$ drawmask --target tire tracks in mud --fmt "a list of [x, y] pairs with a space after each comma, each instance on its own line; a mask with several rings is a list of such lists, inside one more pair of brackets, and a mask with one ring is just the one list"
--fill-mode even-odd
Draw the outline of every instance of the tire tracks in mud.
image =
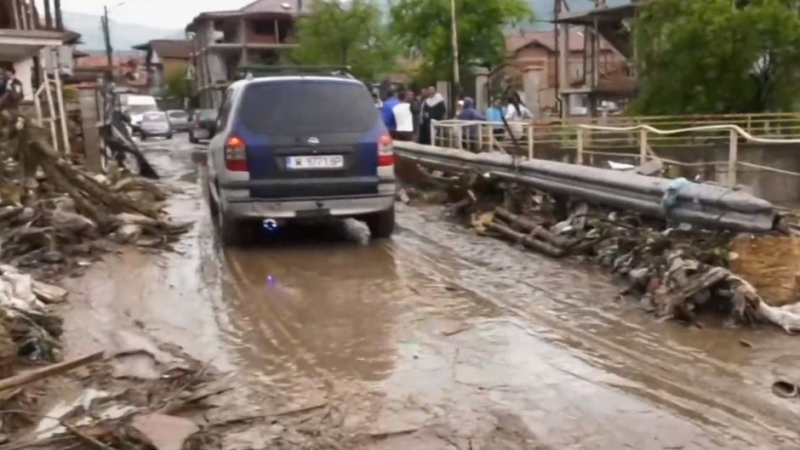
[[[558, 261], [523, 252], [504, 243], [473, 235], [453, 224], [433, 223], [420, 216], [431, 212], [415, 211], [406, 207], [399, 217], [402, 230], [393, 249], [396, 257], [408, 260], [411, 266], [430, 268], [438, 272], [448, 283], [491, 303], [511, 316], [519, 318], [531, 328], [525, 331], [540, 339], [550, 341], [579, 354], [589, 364], [633, 382], [639, 386], [608, 385], [657, 405], [674, 410], [681, 416], [707, 429], [756, 447], [797, 448], [800, 444], [800, 420], [793, 409], [769, 401], [769, 388], [763, 390], [766, 398], [750, 393], [756, 386], [742, 384], [741, 373], [719, 361], [686, 354], [669, 347], [656, 348], [651, 341], [646, 353], [633, 345], [628, 346], [599, 335], [557, 313], [553, 308], [576, 308], [576, 301], [553, 296], [541, 304], [522, 301], [518, 293], [522, 283], [532, 292], [548, 295], [558, 290], [571, 291], [576, 286], [563, 284], [562, 280], [536, 280], [535, 264], [567, 271], [582, 271], [580, 264], [570, 260]], [[489, 245], [499, 246], [494, 253], [510, 255], [520, 263], [514, 271], [506, 268], [501, 277], [484, 261], [474, 260], [475, 245], [482, 247]], [[616, 326], [634, 327], [600, 308], [584, 305], [580, 314], [574, 314], [572, 318], [590, 315], [617, 322]], [[505, 283], [516, 275], [519, 281], [513, 287]], [[509, 302], [508, 295], [517, 296]], [[548, 287], [536, 286], [537, 281]], [[504, 294], [504, 288], [514, 294]]]

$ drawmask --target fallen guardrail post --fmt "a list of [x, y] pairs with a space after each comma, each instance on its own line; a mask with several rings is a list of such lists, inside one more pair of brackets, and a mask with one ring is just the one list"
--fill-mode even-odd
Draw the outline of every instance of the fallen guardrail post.
[[671, 180], [593, 167], [542, 160], [533, 160], [521, 162], [510, 155], [495, 153], [473, 153], [466, 151], [425, 145], [409, 142], [395, 142], [395, 153], [399, 158], [426, 166], [446, 169], [457, 172], [475, 171], [493, 178], [522, 184], [556, 195], [566, 195], [587, 201], [620, 209], [634, 211], [644, 215], [711, 228], [727, 229], [736, 231], [767, 232], [774, 228], [777, 216], [775, 209], [771, 203], [744, 191], [718, 185], [695, 183], [682, 178]]

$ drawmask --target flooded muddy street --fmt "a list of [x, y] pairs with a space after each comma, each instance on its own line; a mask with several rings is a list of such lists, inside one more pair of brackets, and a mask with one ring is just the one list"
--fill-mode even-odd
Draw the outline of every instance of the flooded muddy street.
[[[362, 448], [481, 449], [703, 449], [798, 448], [800, 444], [800, 401], [777, 398], [769, 390], [777, 374], [800, 379], [797, 339], [772, 328], [739, 330], [712, 323], [702, 329], [658, 322], [620, 295], [613, 279], [576, 260], [555, 261], [467, 231], [442, 219], [439, 208], [398, 207], [398, 234], [390, 241], [370, 243], [366, 227], [354, 222], [295, 227], [259, 239], [249, 247], [222, 250], [216, 242], [202, 187], [202, 174], [191, 158], [195, 149], [181, 135], [174, 140], [148, 143], [145, 150], [174, 192], [169, 209], [176, 218], [197, 223], [171, 253], [158, 254], [129, 249], [94, 265], [86, 276], [69, 282], [73, 300], [66, 314], [66, 357], [102, 347], [120, 331], [142, 334], [159, 343], [177, 345], [194, 357], [235, 375], [237, 395], [225, 403], [231, 411], [278, 408], [328, 402], [342, 435], [362, 434], [372, 438], [358, 443]], [[269, 448], [279, 430], [267, 423], [262, 429], [225, 436], [227, 448]]]

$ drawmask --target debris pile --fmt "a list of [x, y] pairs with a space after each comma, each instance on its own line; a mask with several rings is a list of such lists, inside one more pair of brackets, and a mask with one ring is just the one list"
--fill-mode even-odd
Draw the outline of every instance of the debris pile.
[[[108, 175], [93, 174], [86, 171], [75, 161], [55, 151], [50, 144], [47, 133], [8, 104], [8, 96], [0, 100], [0, 262], [0, 358], [0, 448], [35, 448], [13, 435], [45, 420], [55, 420], [63, 429], [53, 435], [56, 440], [49, 448], [75, 448], [75, 443], [84, 442], [88, 447], [99, 448], [93, 431], [108, 426], [108, 433], [145, 433], [149, 426], [147, 419], [132, 428], [108, 421], [128, 417], [117, 412], [92, 416], [88, 400], [62, 414], [48, 414], [48, 419], [38, 415], [41, 399], [48, 393], [40, 387], [50, 378], [89, 364], [97, 364], [89, 380], [99, 391], [109, 377], [97, 375], [111, 363], [100, 363], [104, 354], [97, 354], [77, 360], [42, 366], [62, 359], [60, 339], [63, 332], [63, 321], [52, 306], [67, 300], [67, 290], [35, 280], [52, 280], [62, 275], [74, 275], [100, 255], [120, 244], [133, 244], [150, 247], [164, 247], [190, 228], [188, 224], [173, 223], [161, 207], [166, 195], [157, 184], [119, 169], [111, 170]], [[162, 371], [149, 383], [135, 385], [136, 389], [161, 389], [161, 397], [151, 390], [140, 395], [148, 401], [129, 402], [139, 411], [146, 407], [153, 408], [158, 398], [170, 402], [157, 405], [160, 410], [184, 403], [194, 396], [174, 397], [194, 388], [203, 373], [185, 365], [177, 372], [172, 369]], [[152, 448], [153, 443], [144, 443], [138, 447], [124, 446], [122, 448]], [[82, 414], [88, 418], [82, 422], [71, 421]], [[94, 427], [87, 432], [81, 431], [84, 425]], [[123, 357], [114, 355], [115, 362]]]
[[[43, 450], [79, 449], [180, 450], [223, 448], [223, 443], [236, 443], [235, 449], [246, 444], [246, 448], [353, 448], [360, 442], [385, 439], [389, 436], [411, 434], [418, 429], [348, 434], [343, 433], [345, 413], [330, 400], [306, 401], [300, 406], [277, 399], [257, 403], [242, 402], [243, 391], [237, 393], [233, 376], [224, 377], [210, 366], [193, 359], [174, 346], [167, 345], [157, 346], [146, 338], [132, 333], [120, 332], [114, 339], [114, 349], [105, 353], [97, 353], [63, 363], [46, 366], [0, 380], [0, 450], [38, 449]], [[35, 398], [38, 390], [52, 381], [67, 388], [71, 395], [59, 395], [57, 401], [42, 402], [48, 406], [35, 412], [15, 406], [22, 397]]]
[[471, 172], [450, 176], [417, 167], [414, 172], [416, 180], [423, 180], [404, 190], [402, 198], [427, 200], [435, 196], [415, 189], [421, 187], [428, 192], [432, 189], [446, 192], [450, 204], [444, 211], [456, 214], [480, 232], [518, 244], [533, 251], [555, 258], [578, 256], [594, 261], [627, 280], [629, 286], [623, 293], [638, 295], [644, 308], [660, 317], [672, 318], [697, 324], [699, 313], [709, 311], [725, 314], [733, 323], [748, 324], [758, 321], [773, 323], [788, 331], [800, 330], [800, 305], [772, 306], [762, 298], [751, 284], [730, 269], [739, 255], [729, 250], [735, 234], [722, 230], [709, 231], [690, 225], [607, 208], [566, 197], [552, 195], [510, 182], [502, 182]]
[[[209, 373], [208, 366], [184, 356], [180, 358], [169, 357], [170, 364], [165, 363], [159, 349], [135, 348], [106, 356], [101, 352], [70, 361], [34, 369], [0, 381], [0, 398], [4, 399], [0, 416], [4, 441], [0, 447], [4, 450], [27, 448], [51, 449], [74, 448], [94, 448], [179, 450], [192, 442], [200, 444], [207, 438], [193, 420], [181, 416], [207, 408], [204, 402], [214, 396], [230, 390], [226, 380], [215, 381], [216, 375]], [[29, 388], [45, 383], [53, 377], [59, 377], [59, 383], [73, 384], [81, 393], [70, 400], [61, 400], [44, 413], [8, 408], [8, 403], [18, 396], [24, 396]], [[153, 372], [153, 376], [143, 377], [120, 367], [148, 366]], [[195, 448], [206, 448], [201, 444]]]
[[48, 306], [66, 301], [67, 292], [63, 289], [33, 280], [31, 276], [21, 273], [12, 267], [3, 265], [0, 269], [0, 373], [6, 376], [13, 372], [14, 365], [18, 357], [31, 361], [57, 360], [60, 354], [60, 345], [58, 341], [63, 331], [61, 318], [51, 313]]
[[160, 202], [165, 199], [165, 195], [158, 186], [147, 180], [118, 171], [111, 176], [91, 174], [55, 151], [50, 144], [45, 131], [0, 105], [0, 241], [0, 260], [18, 267], [34, 270], [40, 275], [52, 275], [87, 264], [94, 255], [108, 249], [110, 242], [156, 246], [165, 244], [188, 229], [188, 225], [172, 223], [162, 211]]

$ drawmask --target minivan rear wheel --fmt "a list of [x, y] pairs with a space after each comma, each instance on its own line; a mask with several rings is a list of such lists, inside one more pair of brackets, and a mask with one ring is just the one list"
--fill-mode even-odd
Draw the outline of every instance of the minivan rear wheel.
[[222, 243], [225, 246], [237, 246], [242, 244], [243, 240], [243, 230], [240, 221], [221, 211], [217, 211], [217, 214], [219, 226], [219, 231]]
[[391, 237], [394, 231], [395, 225], [395, 209], [391, 207], [391, 209], [370, 215], [365, 218], [365, 222], [370, 231], [372, 239], [385, 239]]

